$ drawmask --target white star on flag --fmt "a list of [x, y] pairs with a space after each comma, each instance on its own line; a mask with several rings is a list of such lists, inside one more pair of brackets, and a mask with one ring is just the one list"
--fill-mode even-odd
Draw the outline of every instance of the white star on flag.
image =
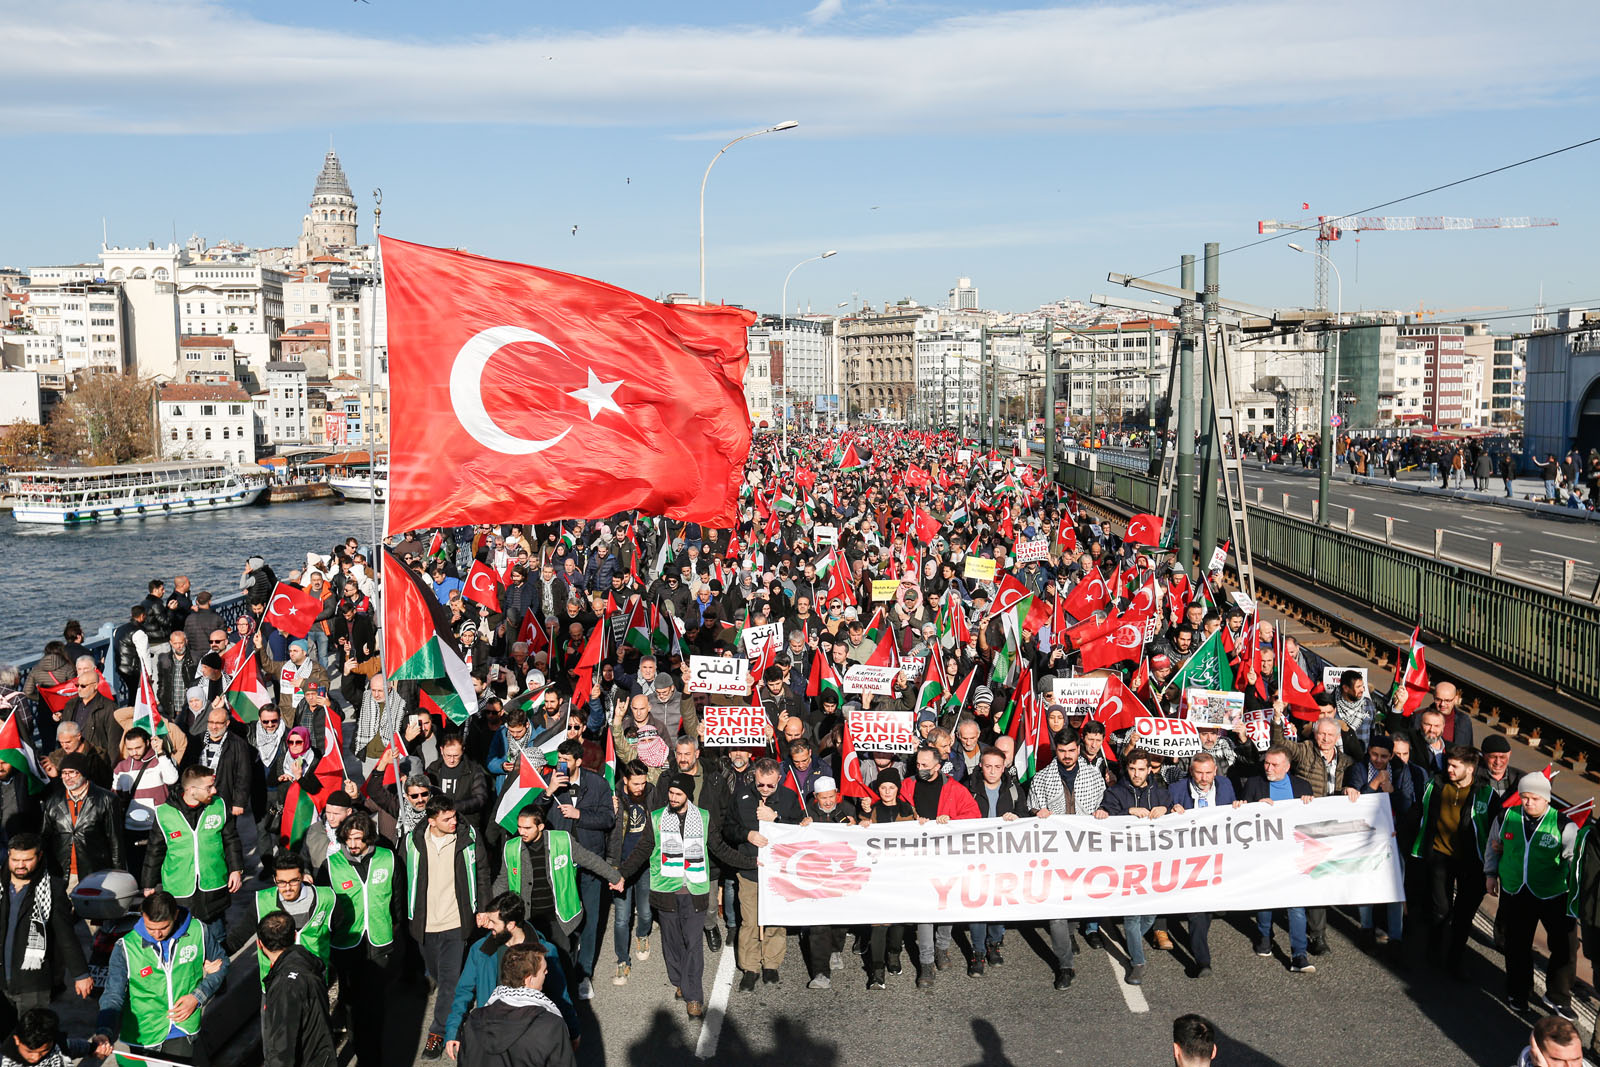
[[568, 391], [567, 395], [588, 405], [591, 420], [595, 419], [601, 411], [607, 409], [622, 414], [622, 410], [613, 398], [614, 391], [624, 384], [624, 380], [602, 383], [590, 367], [588, 371], [588, 384], [579, 390]]

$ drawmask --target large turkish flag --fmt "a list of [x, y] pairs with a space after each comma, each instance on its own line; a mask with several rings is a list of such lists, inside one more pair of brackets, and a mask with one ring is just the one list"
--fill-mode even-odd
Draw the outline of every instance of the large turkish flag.
[[630, 509], [723, 527], [736, 524], [738, 494], [751, 434], [741, 382], [748, 359], [746, 328], [755, 318], [749, 311], [721, 306], [666, 305], [592, 279], [382, 238], [389, 344], [390, 438], [388, 529], [391, 534], [425, 527], [585, 518]]

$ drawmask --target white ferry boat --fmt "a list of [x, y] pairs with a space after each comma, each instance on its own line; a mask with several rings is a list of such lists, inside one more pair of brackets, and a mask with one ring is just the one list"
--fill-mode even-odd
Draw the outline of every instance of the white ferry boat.
[[333, 471], [328, 480], [329, 485], [347, 501], [384, 501], [387, 493], [388, 469], [386, 461], [380, 459], [375, 471], [363, 466]]
[[267, 488], [265, 476], [213, 461], [176, 461], [157, 463], [15, 471], [7, 475], [8, 496], [16, 522], [74, 525], [220, 510], [253, 504]]

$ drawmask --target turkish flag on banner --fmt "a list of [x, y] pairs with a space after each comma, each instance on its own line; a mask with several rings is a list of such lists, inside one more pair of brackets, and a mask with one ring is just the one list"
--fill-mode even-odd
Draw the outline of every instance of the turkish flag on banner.
[[752, 434], [741, 381], [748, 361], [746, 330], [754, 313], [724, 306], [666, 305], [592, 279], [382, 238], [389, 334], [390, 458], [389, 531], [490, 522], [541, 522], [633, 510], [722, 527], [736, 525], [738, 494]]
[[291, 584], [279, 581], [275, 586], [264, 617], [264, 622], [283, 632], [302, 639], [307, 636], [323, 606], [321, 599], [311, 593]]
[[475, 560], [470, 569], [464, 587], [463, 596], [495, 612], [501, 611], [497, 581], [494, 571], [482, 561]]
[[1124, 537], [1125, 542], [1154, 547], [1159, 545], [1163, 523], [1161, 519], [1153, 514], [1136, 514], [1130, 518]]

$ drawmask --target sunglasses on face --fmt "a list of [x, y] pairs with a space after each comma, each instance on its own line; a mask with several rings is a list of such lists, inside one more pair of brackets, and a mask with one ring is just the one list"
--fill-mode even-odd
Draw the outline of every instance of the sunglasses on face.
[[425, 800], [431, 795], [431, 791], [425, 791], [423, 792], [408, 792], [408, 798], [412, 800]]

